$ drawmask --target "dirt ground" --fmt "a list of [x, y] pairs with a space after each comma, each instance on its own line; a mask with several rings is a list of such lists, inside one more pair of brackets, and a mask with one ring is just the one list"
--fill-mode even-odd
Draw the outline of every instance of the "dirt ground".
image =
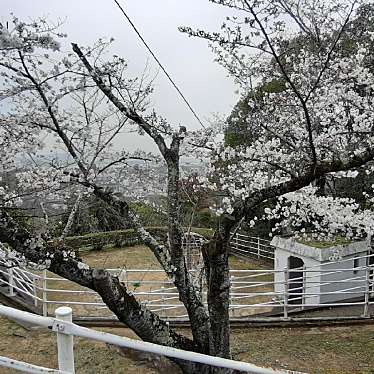
[[[37, 365], [57, 369], [57, 354], [55, 334], [41, 329], [35, 330], [27, 330], [15, 323], [4, 318], [0, 318], [0, 355], [31, 363]], [[75, 362], [77, 374], [113, 374], [117, 373], [142, 374], [154, 374], [159, 372], [156, 369], [149, 367], [142, 361], [136, 361], [121, 355], [113, 348], [102, 343], [76, 338], [75, 337], [74, 344]], [[116, 329], [115, 334], [135, 337], [128, 329]], [[14, 374], [20, 372], [13, 370], [0, 367], [0, 374]]]
[[[232, 351], [234, 359], [250, 362], [258, 365], [280, 369], [296, 370], [312, 374], [374, 374], [374, 325], [365, 326], [324, 328], [261, 328], [253, 328], [232, 331]], [[120, 355], [117, 349], [109, 347], [104, 344], [76, 338], [75, 343], [75, 361], [77, 374], [152, 374], [161, 373], [167, 370], [169, 374], [178, 374], [178, 369], [168, 367], [167, 363], [146, 355], [129, 352]], [[0, 317], [0, 355], [9, 357], [52, 368], [57, 368], [56, 344], [54, 333], [42, 330], [27, 330], [15, 323]], [[136, 337], [129, 329], [116, 328], [118, 329], [101, 329], [121, 336]], [[12, 374], [17, 372], [0, 367], [0, 374]]]
[[251, 362], [261, 366], [268, 366], [280, 369], [295, 370], [312, 374], [374, 374], [374, 325], [358, 326], [311, 328], [278, 328], [248, 329], [240, 331], [234, 331], [232, 337], [232, 352], [235, 359]]

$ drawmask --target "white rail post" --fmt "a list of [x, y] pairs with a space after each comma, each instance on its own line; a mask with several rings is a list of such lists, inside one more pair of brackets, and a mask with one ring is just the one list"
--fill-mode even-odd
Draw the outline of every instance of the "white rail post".
[[288, 267], [285, 267], [284, 270], [284, 308], [283, 315], [284, 313], [284, 318], [288, 318], [288, 307], [289, 281], [289, 271]]
[[232, 295], [231, 289], [232, 291], [232, 283], [234, 279], [234, 275], [230, 276], [230, 282], [229, 299], [229, 316], [231, 311], [231, 317], [235, 317], [235, 310], [232, 306], [233, 302]]
[[257, 258], [260, 259], [260, 239], [258, 236], [257, 241]]
[[48, 312], [47, 293], [47, 271], [45, 270], [43, 270], [41, 278], [42, 296], [42, 313], [44, 317], [48, 316]]
[[166, 287], [162, 286], [161, 287], [162, 293], [161, 298], [162, 310], [161, 314], [164, 318], [166, 316], [166, 312], [164, 304], [165, 304], [164, 288]]
[[[73, 336], [64, 333], [63, 326], [59, 326], [57, 334], [57, 338], [58, 360], [59, 370], [64, 371], [68, 373], [75, 374], [74, 361], [74, 355]], [[72, 309], [69, 307], [60, 307], [55, 310], [56, 319], [67, 322], [72, 322]]]
[[33, 287], [34, 303], [35, 307], [39, 306], [38, 305], [38, 301], [37, 288], [37, 284], [38, 280], [36, 276], [33, 276]]
[[301, 308], [303, 310], [305, 309], [306, 297], [306, 278], [307, 280], [306, 273], [306, 266], [304, 265], [302, 269], [303, 273], [302, 280], [302, 287]]
[[15, 284], [14, 280], [13, 269], [11, 266], [9, 269], [8, 267], [8, 281], [9, 285], [8, 290], [8, 296], [15, 296], [14, 288]]
[[204, 286], [206, 286], [205, 283], [204, 285], [205, 281], [202, 282], [204, 282], [202, 287], [202, 301], [203, 305], [207, 307], [207, 301], [208, 291], [207, 287]]
[[369, 309], [370, 291], [370, 267], [368, 266], [366, 266], [365, 271], [365, 297], [364, 308], [363, 317], [368, 317], [370, 316]]
[[123, 284], [124, 282], [127, 288], [128, 286], [128, 275], [126, 269], [126, 267], [123, 271], [124, 275], [123, 280]]

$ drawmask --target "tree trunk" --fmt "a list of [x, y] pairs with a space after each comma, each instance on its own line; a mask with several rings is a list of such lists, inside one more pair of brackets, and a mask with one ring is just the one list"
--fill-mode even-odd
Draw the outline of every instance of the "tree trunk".
[[210, 335], [211, 341], [210, 354], [218, 357], [231, 358], [230, 345], [229, 301], [230, 286], [230, 282], [228, 258], [228, 249], [226, 241], [219, 235], [215, 237], [203, 248], [203, 255], [206, 268], [206, 273], [208, 289], [208, 304], [210, 323]]
[[69, 233], [73, 225], [79, 206], [81, 200], [83, 196], [83, 194], [81, 193], [79, 193], [69, 215], [67, 222], [64, 229], [63, 230], [59, 239], [62, 240], [66, 239], [65, 238]]
[[167, 162], [168, 172], [168, 191], [167, 195], [168, 203], [168, 214], [169, 244], [171, 257], [174, 269], [174, 281], [179, 293], [179, 298], [186, 308], [189, 318], [194, 342], [200, 346], [201, 353], [209, 353], [210, 349], [209, 338], [209, 319], [201, 298], [200, 294], [196, 288], [189, 274], [182, 247], [183, 235], [183, 230], [181, 226], [179, 191], [179, 181], [180, 177], [179, 160], [179, 139], [175, 136], [170, 149], [165, 156]]

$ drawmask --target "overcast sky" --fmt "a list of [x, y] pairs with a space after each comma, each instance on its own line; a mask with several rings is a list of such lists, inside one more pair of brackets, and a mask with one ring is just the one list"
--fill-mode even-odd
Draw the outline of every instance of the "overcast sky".
[[[119, 0], [139, 30], [181, 89], [203, 121], [209, 120], [213, 113], [228, 114], [238, 97], [235, 93], [235, 87], [231, 79], [227, 77], [226, 71], [213, 61], [214, 57], [206, 41], [193, 38], [179, 32], [177, 28], [182, 25], [204, 28], [213, 31], [219, 30], [221, 24], [228, 13], [228, 9], [211, 3], [207, 0]], [[113, 52], [126, 58], [129, 62], [131, 72], [135, 74], [143, 71], [148, 56], [155, 69], [155, 64], [118, 8], [112, 0], [1, 0], [2, 13], [0, 21], [5, 21], [10, 18], [9, 14], [13, 12], [20, 19], [34, 19], [43, 15], [52, 20], [64, 19], [62, 30], [68, 34], [67, 41], [85, 45], [91, 44], [100, 37], [115, 37]], [[153, 99], [156, 110], [174, 124], [185, 124], [189, 128], [198, 128], [198, 123], [160, 70], [156, 81]]]

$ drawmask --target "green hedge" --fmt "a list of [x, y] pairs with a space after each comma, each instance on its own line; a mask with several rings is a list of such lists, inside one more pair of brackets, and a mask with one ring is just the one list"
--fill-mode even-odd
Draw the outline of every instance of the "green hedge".
[[[133, 229], [126, 229], [128, 230], [123, 230], [93, 233], [80, 236], [68, 237], [64, 240], [66, 244], [76, 250], [100, 250], [104, 248], [117, 247], [126, 247], [140, 244], [140, 242], [137, 235]], [[159, 241], [166, 241], [167, 235], [167, 228], [163, 227], [146, 227], [147, 231]], [[207, 238], [211, 237], [213, 233], [213, 230], [204, 228], [192, 228], [192, 231], [197, 233]]]
[[191, 232], [193, 232], [201, 235], [208, 239], [209, 239], [213, 236], [214, 232], [214, 230], [213, 229], [205, 228], [191, 228]]

